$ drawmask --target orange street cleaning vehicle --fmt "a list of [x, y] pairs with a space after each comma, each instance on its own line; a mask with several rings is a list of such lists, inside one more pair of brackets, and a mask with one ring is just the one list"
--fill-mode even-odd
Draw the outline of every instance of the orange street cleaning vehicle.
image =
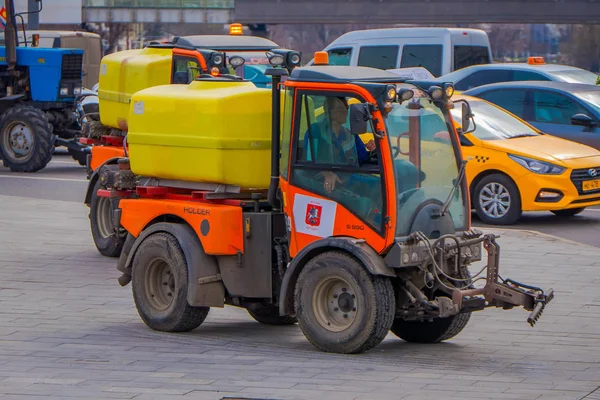
[[[87, 165], [89, 182], [85, 202], [90, 209], [90, 222], [94, 242], [99, 252], [106, 256], [116, 257], [120, 254], [125, 238], [125, 233], [112, 224], [112, 212], [115, 205], [94, 195], [102, 184], [98, 169], [101, 165], [106, 168], [116, 168], [116, 158], [126, 156], [129, 102], [133, 93], [146, 88], [169, 84], [189, 84], [199, 72], [203, 72], [232, 74], [242, 77], [249, 77], [258, 87], [264, 87], [261, 80], [248, 74], [257, 72], [245, 68], [259, 69], [269, 62], [264, 52], [280, 47], [276, 43], [261, 37], [243, 36], [241, 24], [231, 24], [229, 35], [197, 35], [177, 37], [170, 43], [153, 43], [143, 49], [127, 50], [105, 56], [101, 62], [98, 94], [99, 98], [99, 112], [86, 115], [87, 122], [83, 124], [83, 137], [81, 142], [91, 147], [91, 153], [88, 157]], [[220, 53], [212, 60], [209, 53], [216, 50]]]
[[[203, 324], [211, 307], [230, 305], [246, 308], [252, 317], [263, 324], [298, 324], [306, 337], [318, 350], [340, 353], [361, 353], [378, 345], [390, 331], [406, 341], [432, 343], [450, 339], [466, 327], [472, 312], [490, 307], [522, 307], [531, 312], [527, 321], [533, 326], [554, 293], [499, 277], [499, 248], [493, 235], [470, 230], [469, 193], [458, 139], [450, 115], [452, 86], [404, 80], [395, 74], [372, 68], [327, 65], [326, 54], [317, 53], [317, 66], [298, 68], [302, 57], [296, 52], [280, 49], [269, 53], [272, 88], [268, 91], [231, 76], [201, 77], [188, 85], [169, 85], [145, 89], [133, 94], [129, 115], [128, 156], [118, 160], [118, 171], [107, 173], [111, 185], [97, 195], [119, 201], [114, 221], [128, 233], [118, 264], [120, 285], [132, 284], [133, 298], [141, 319], [153, 330], [171, 332], [190, 331]], [[437, 116], [452, 142], [435, 142], [422, 119]], [[468, 265], [485, 257], [486, 268], [472, 275]], [[315, 109], [323, 107], [325, 118], [315, 122]], [[363, 133], [372, 133], [373, 141], [361, 146]], [[464, 114], [470, 116], [468, 102], [464, 102]], [[463, 118], [466, 133], [471, 119]]]

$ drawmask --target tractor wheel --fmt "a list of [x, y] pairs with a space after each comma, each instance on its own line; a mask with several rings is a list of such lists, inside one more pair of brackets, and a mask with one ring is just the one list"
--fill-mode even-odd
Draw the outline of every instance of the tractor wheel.
[[299, 275], [295, 291], [295, 299], [296, 313], [300, 327], [306, 337], [316, 348], [325, 352], [346, 353], [360, 353], [375, 347], [385, 338], [394, 320], [395, 306], [394, 290], [389, 278], [370, 274], [356, 259], [342, 252], [330, 251], [319, 255], [308, 262]]
[[473, 202], [478, 216], [484, 223], [494, 225], [511, 225], [516, 223], [522, 214], [521, 201], [519, 189], [509, 177], [503, 174], [492, 174], [485, 177], [478, 182], [473, 191]]
[[398, 337], [408, 342], [423, 343], [436, 343], [450, 339], [459, 334], [466, 326], [470, 319], [471, 313], [468, 312], [445, 318], [436, 318], [431, 321], [407, 321], [400, 319], [396, 319], [391, 327], [391, 331]]
[[576, 208], [559, 210], [556, 210], [550, 211], [554, 214], [559, 217], [571, 217], [579, 214], [585, 210], [585, 206], [580, 208]]
[[274, 305], [270, 306], [257, 305], [251, 309], [247, 309], [248, 312], [257, 322], [268, 325], [291, 325], [296, 323], [297, 319], [291, 316], [280, 316], [278, 307]]
[[99, 178], [95, 184], [91, 196], [89, 217], [92, 236], [95, 244], [99, 252], [103, 255], [109, 257], [118, 257], [121, 252], [125, 241], [125, 237], [115, 237], [115, 231], [112, 217], [114, 208], [113, 203], [113, 199], [97, 196], [97, 190], [102, 188]]
[[0, 155], [3, 160], [4, 166], [8, 167], [13, 172], [35, 172], [44, 168], [50, 161], [54, 152], [54, 139], [53, 128], [45, 114], [41, 111], [29, 106], [17, 105], [6, 110], [0, 118]]
[[172, 235], [162, 232], [157, 232], [145, 238], [136, 252], [132, 269], [132, 288], [134, 301], [139, 314], [145, 324], [153, 330], [171, 332], [181, 332], [193, 330], [202, 324], [210, 311], [210, 307], [191, 307], [187, 301], [188, 271], [185, 256], [178, 242]]

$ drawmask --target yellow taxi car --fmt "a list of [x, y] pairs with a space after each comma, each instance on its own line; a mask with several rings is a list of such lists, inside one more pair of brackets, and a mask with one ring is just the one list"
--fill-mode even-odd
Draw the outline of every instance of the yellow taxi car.
[[559, 216], [572, 216], [582, 212], [586, 207], [600, 205], [600, 151], [588, 146], [544, 134], [504, 109], [478, 98], [462, 95], [457, 92], [454, 96], [455, 106], [452, 115], [456, 127], [462, 124], [461, 103], [455, 100], [466, 99], [471, 106], [473, 117], [470, 129], [464, 134], [460, 134], [463, 157], [467, 159], [466, 174], [470, 188], [472, 206], [481, 220], [487, 224], [502, 225], [514, 224], [518, 221], [523, 211], [550, 211]]

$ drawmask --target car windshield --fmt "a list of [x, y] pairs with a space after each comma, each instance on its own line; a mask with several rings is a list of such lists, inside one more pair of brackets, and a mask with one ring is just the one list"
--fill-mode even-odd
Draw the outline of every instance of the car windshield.
[[[483, 101], [473, 100], [469, 102], [474, 117], [475, 125], [475, 131], [469, 133], [481, 140], [497, 140], [540, 135], [530, 127], [504, 110]], [[462, 125], [462, 108], [460, 102], [456, 102], [454, 108], [451, 112], [453, 119], [458, 125]]]
[[[431, 202], [441, 205], [445, 203], [451, 192], [454, 182], [458, 176], [459, 168], [455, 153], [455, 148], [449, 138], [448, 128], [441, 110], [429, 101], [420, 91], [412, 99], [401, 104], [394, 103], [392, 111], [386, 116], [386, 124], [392, 152], [393, 167], [395, 176], [399, 218], [396, 229], [396, 236], [404, 236], [410, 233], [413, 218], [424, 203]], [[466, 228], [467, 218], [462, 190], [457, 190], [451, 200], [449, 210], [455, 229], [459, 230]]]
[[581, 69], [564, 69], [566, 70], [548, 71], [549, 74], [554, 76], [560, 80], [571, 83], [596, 84], [598, 77], [598, 75], [589, 71]]
[[596, 91], [575, 92], [572, 94], [583, 100], [587, 105], [596, 110], [597, 113], [600, 114], [600, 91], [596, 90]]

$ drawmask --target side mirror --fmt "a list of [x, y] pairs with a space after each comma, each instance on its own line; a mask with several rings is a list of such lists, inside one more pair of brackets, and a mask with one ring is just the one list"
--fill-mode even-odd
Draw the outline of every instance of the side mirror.
[[364, 103], [360, 103], [356, 104], [350, 104], [350, 130], [352, 135], [359, 135], [368, 132], [368, 121], [371, 119], [371, 115], [369, 111], [368, 104]]
[[463, 134], [468, 132], [470, 128], [470, 123], [473, 116], [469, 104], [465, 102], [463, 102], [461, 112], [462, 110], [462, 132]]
[[592, 118], [587, 115], [581, 113], [579, 114], [573, 115], [571, 118], [571, 124], [577, 126], [593, 127], [597, 125], [597, 124]]

